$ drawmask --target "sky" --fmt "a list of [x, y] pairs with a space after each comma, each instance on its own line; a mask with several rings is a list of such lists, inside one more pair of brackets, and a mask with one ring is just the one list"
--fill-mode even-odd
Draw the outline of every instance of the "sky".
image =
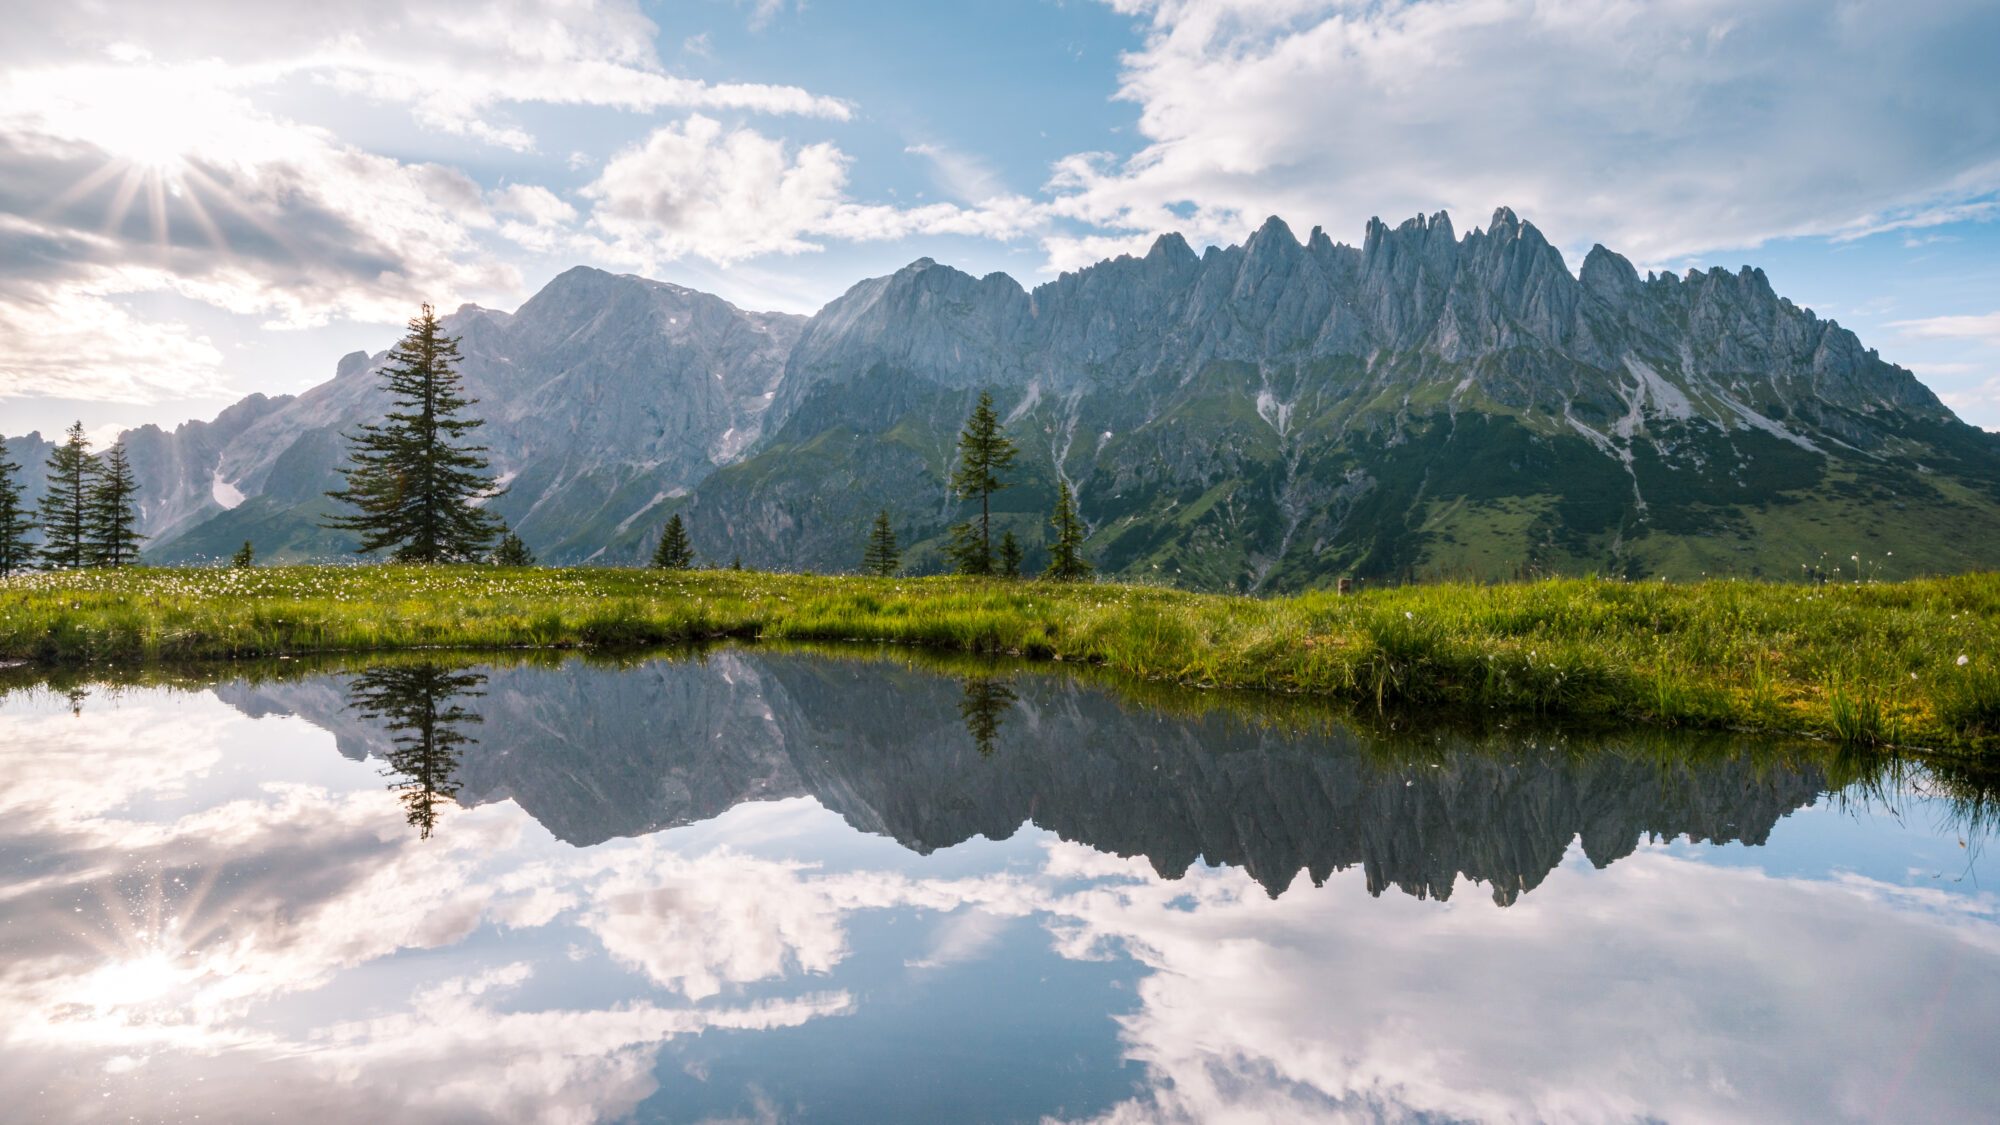
[[1238, 243], [1269, 214], [1358, 243], [1366, 221], [1448, 210], [1464, 232], [1505, 204], [1544, 230], [1574, 268], [1599, 241], [1650, 270], [1762, 265], [1779, 292], [1855, 330], [1887, 359], [1911, 368], [1968, 422], [2000, 430], [2000, 6], [1989, 0], [1243, 0], [318, 0], [305, 6], [256, 0], [11, 0], [0, 45], [0, 434], [56, 430], [76, 419], [101, 438], [125, 426], [206, 418], [248, 392], [293, 393], [326, 379], [342, 353], [386, 348], [421, 302], [513, 309], [563, 269], [583, 263], [706, 289], [747, 308], [811, 312], [855, 282], [926, 256], [978, 273], [1002, 270], [1029, 286], [1179, 230], [1196, 245]]

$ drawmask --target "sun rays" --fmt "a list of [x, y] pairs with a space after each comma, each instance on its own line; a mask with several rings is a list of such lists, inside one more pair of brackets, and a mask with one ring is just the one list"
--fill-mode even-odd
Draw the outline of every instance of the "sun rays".
[[[255, 156], [286, 147], [286, 126], [253, 110], [237, 92], [206, 67], [118, 66], [93, 68], [83, 75], [31, 76], [24, 81], [37, 95], [39, 122], [53, 133], [99, 155], [102, 162], [48, 200], [32, 217], [43, 221], [102, 197], [103, 216], [93, 224], [99, 238], [146, 242], [163, 262], [177, 247], [176, 238], [193, 233], [219, 253], [229, 254], [233, 247], [215, 212], [226, 210], [296, 257], [300, 252], [280, 226], [270, 221], [243, 189], [244, 179], [254, 179]], [[144, 216], [142, 237], [127, 235], [127, 223], [136, 210]]]
[[86, 1023], [94, 1029], [184, 1026], [198, 1024], [194, 1010], [201, 1006], [202, 984], [213, 976], [201, 949], [226, 926], [231, 911], [226, 903], [210, 903], [219, 872], [212, 868], [202, 872], [172, 873], [160, 872], [99, 881], [91, 907], [77, 906], [73, 932], [83, 956], [97, 961], [75, 979], [61, 1023]]

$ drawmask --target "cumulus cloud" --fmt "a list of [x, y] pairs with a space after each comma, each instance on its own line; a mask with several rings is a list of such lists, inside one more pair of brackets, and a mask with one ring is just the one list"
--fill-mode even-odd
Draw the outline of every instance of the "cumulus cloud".
[[[1795, 235], [1925, 224], [2000, 189], [2000, 118], [1965, 111], [1990, 101], [1991, 52], [1972, 46], [2000, 41], [2000, 10], [1984, 0], [1948, 0], [1922, 5], [1785, 0], [1749, 6], [1722, 0], [1592, 0], [1564, 5], [1512, 0], [1106, 0], [1143, 24], [1145, 45], [1126, 57], [1119, 96], [1138, 105], [1144, 148], [1124, 159], [1084, 154], [1061, 163], [1051, 184], [1060, 212], [1093, 227], [1149, 233], [1178, 229], [1205, 240], [1235, 242], [1268, 213], [1324, 224], [1337, 236], [1357, 237], [1366, 218], [1445, 210], [1471, 217], [1511, 204], [1568, 247], [1601, 241], [1646, 262]], [[1077, 247], [1056, 246], [1059, 260], [1076, 260]]]
[[656, 130], [642, 142], [615, 155], [582, 194], [596, 203], [591, 221], [623, 255], [643, 264], [695, 255], [723, 265], [767, 254], [794, 254], [821, 249], [825, 238], [853, 241], [891, 240], [919, 233], [1010, 237], [1036, 222], [1036, 207], [1023, 198], [1007, 197], [988, 200], [975, 209], [940, 203], [914, 208], [854, 202], [847, 194], [849, 157], [830, 142], [795, 145], [747, 127], [728, 128], [713, 118], [698, 114]]

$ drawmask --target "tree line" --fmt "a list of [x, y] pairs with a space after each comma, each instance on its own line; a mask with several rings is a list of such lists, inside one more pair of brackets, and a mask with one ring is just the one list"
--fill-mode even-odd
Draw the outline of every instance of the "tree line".
[[[345, 487], [325, 494], [344, 509], [323, 519], [321, 527], [358, 535], [358, 554], [386, 552], [393, 561], [420, 564], [485, 561], [507, 566], [533, 566], [536, 559], [523, 541], [486, 504], [504, 494], [486, 459], [487, 448], [471, 438], [484, 421], [473, 416], [458, 371], [458, 341], [445, 334], [432, 306], [424, 305], [379, 372], [392, 403], [379, 422], [364, 424], [348, 435], [348, 463], [340, 468]], [[49, 490], [39, 508], [42, 545], [34, 551], [26, 540], [37, 524], [23, 509], [16, 471], [0, 441], [0, 577], [34, 562], [53, 568], [129, 565], [139, 558], [135, 481], [121, 443], [100, 456], [91, 454], [79, 421], [48, 459]], [[955, 497], [979, 504], [977, 516], [950, 526], [945, 554], [955, 574], [1020, 578], [1024, 551], [1011, 529], [992, 536], [992, 496], [1013, 484], [1006, 476], [1019, 453], [995, 410], [990, 392], [982, 392], [958, 439], [956, 464], [948, 482]], [[1082, 551], [1086, 532], [1067, 481], [1059, 478], [1044, 578], [1079, 581], [1093, 572]], [[862, 571], [889, 577], [902, 571], [902, 555], [889, 510], [882, 509], [863, 537]], [[683, 516], [675, 512], [664, 526], [650, 562], [659, 569], [690, 569], [697, 561]], [[240, 567], [254, 563], [255, 547], [247, 540], [231, 561]]]
[[0, 438], [0, 578], [35, 565], [54, 570], [128, 566], [139, 562], [141, 535], [138, 531], [137, 485], [124, 445], [116, 444], [101, 454], [93, 453], [80, 420], [67, 429], [64, 441], [52, 448], [46, 464], [47, 490], [32, 513], [25, 504], [20, 464], [12, 460], [4, 440]]

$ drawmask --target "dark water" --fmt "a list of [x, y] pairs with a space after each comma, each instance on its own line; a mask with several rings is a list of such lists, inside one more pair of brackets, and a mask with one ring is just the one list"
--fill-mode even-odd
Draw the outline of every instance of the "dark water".
[[1198, 712], [1199, 701], [1133, 698], [1042, 672], [942, 675], [887, 663], [728, 650], [627, 666], [397, 664], [196, 686], [21, 690], [0, 699], [0, 1111], [5, 1120], [606, 1121], [1992, 1120], [2000, 1091], [2000, 899], [1980, 881], [1983, 831], [1938, 778], [1840, 763], [1822, 750], [1713, 736], [1368, 735], [1313, 716]]

